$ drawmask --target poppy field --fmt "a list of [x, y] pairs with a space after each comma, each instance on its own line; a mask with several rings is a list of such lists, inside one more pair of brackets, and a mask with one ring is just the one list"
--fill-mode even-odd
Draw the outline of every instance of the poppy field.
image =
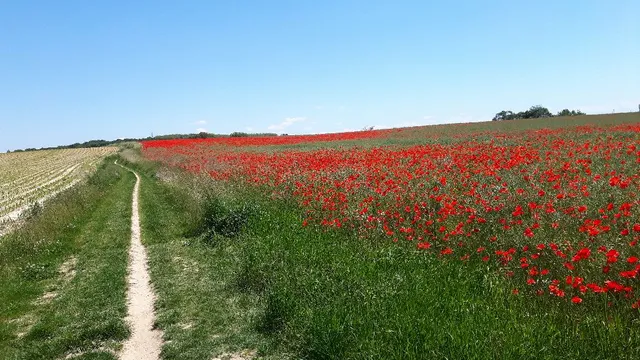
[[[275, 197], [296, 199], [306, 214], [300, 225], [325, 229], [351, 228], [359, 238], [375, 238], [392, 243], [409, 243], [425, 255], [465, 262], [486, 262], [512, 280], [514, 295], [550, 297], [550, 301], [570, 301], [577, 305], [605, 296], [610, 302], [639, 307], [640, 236], [640, 124], [605, 127], [587, 126], [554, 130], [535, 130], [511, 134], [492, 133], [482, 142], [471, 136], [449, 143], [398, 147], [340, 148], [306, 151], [260, 152], [247, 147], [310, 141], [328, 141], [320, 136], [230, 139], [219, 139], [214, 143], [207, 141], [151, 141], [143, 144], [145, 156], [196, 172], [205, 172], [216, 180], [240, 182], [263, 189]], [[329, 141], [389, 136], [389, 131], [336, 134]]]
[[144, 158], [197, 175], [229, 191], [221, 203], [232, 209], [257, 208], [244, 235], [208, 244], [226, 244], [239, 268], [228, 270], [235, 288], [258, 296], [256, 328], [301, 358], [359, 358], [363, 353], [375, 358], [471, 358], [547, 358], [566, 357], [615, 358], [640, 355], [640, 331], [636, 324], [640, 301], [640, 115], [628, 114], [576, 119], [448, 125], [324, 135], [148, 141], [141, 145]]

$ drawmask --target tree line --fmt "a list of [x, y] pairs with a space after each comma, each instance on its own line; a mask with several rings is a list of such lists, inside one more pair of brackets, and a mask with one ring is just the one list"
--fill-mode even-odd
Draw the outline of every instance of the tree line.
[[515, 113], [515, 112], [508, 110], [504, 110], [497, 113], [492, 120], [494, 121], [511, 120], [523, 119], [546, 118], [552, 117], [575, 116], [585, 115], [587, 114], [579, 110], [574, 110], [564, 109], [556, 114], [555, 115], [547, 108], [540, 105], [535, 105], [537, 106], [533, 106], [527, 110]]

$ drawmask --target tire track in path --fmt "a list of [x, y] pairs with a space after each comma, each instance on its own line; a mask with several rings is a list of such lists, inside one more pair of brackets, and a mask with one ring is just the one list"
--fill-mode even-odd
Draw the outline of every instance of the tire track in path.
[[119, 356], [120, 360], [154, 360], [159, 359], [162, 346], [162, 331], [153, 328], [155, 317], [154, 309], [155, 295], [151, 286], [147, 263], [146, 251], [141, 241], [141, 235], [139, 215], [139, 202], [140, 176], [134, 171], [119, 164], [118, 165], [135, 174], [136, 180], [132, 197], [131, 244], [129, 252], [129, 265], [127, 298], [128, 314], [126, 319], [131, 329], [131, 336], [125, 343]]

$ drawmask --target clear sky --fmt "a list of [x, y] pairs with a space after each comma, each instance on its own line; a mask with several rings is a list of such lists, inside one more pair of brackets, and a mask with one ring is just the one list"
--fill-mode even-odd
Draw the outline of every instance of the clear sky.
[[206, 131], [220, 133], [239, 131], [290, 133], [332, 132], [371, 126], [381, 127], [488, 120], [501, 109], [522, 110], [538, 103], [556, 111], [566, 107], [591, 113], [637, 111], [640, 100], [640, 0], [452, 1], [350, 0], [176, 1], [68, 1], [0, 0], [0, 150], [58, 145], [89, 140]]

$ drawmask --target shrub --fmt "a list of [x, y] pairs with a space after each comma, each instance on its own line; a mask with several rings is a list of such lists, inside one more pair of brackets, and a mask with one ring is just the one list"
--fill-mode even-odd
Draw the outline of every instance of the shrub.
[[252, 207], [245, 205], [235, 208], [228, 208], [218, 197], [210, 196], [203, 201], [202, 217], [199, 226], [197, 226], [197, 233], [204, 235], [205, 242], [213, 242], [216, 236], [222, 236], [228, 238], [235, 238], [240, 234], [247, 223], [252, 212]]

